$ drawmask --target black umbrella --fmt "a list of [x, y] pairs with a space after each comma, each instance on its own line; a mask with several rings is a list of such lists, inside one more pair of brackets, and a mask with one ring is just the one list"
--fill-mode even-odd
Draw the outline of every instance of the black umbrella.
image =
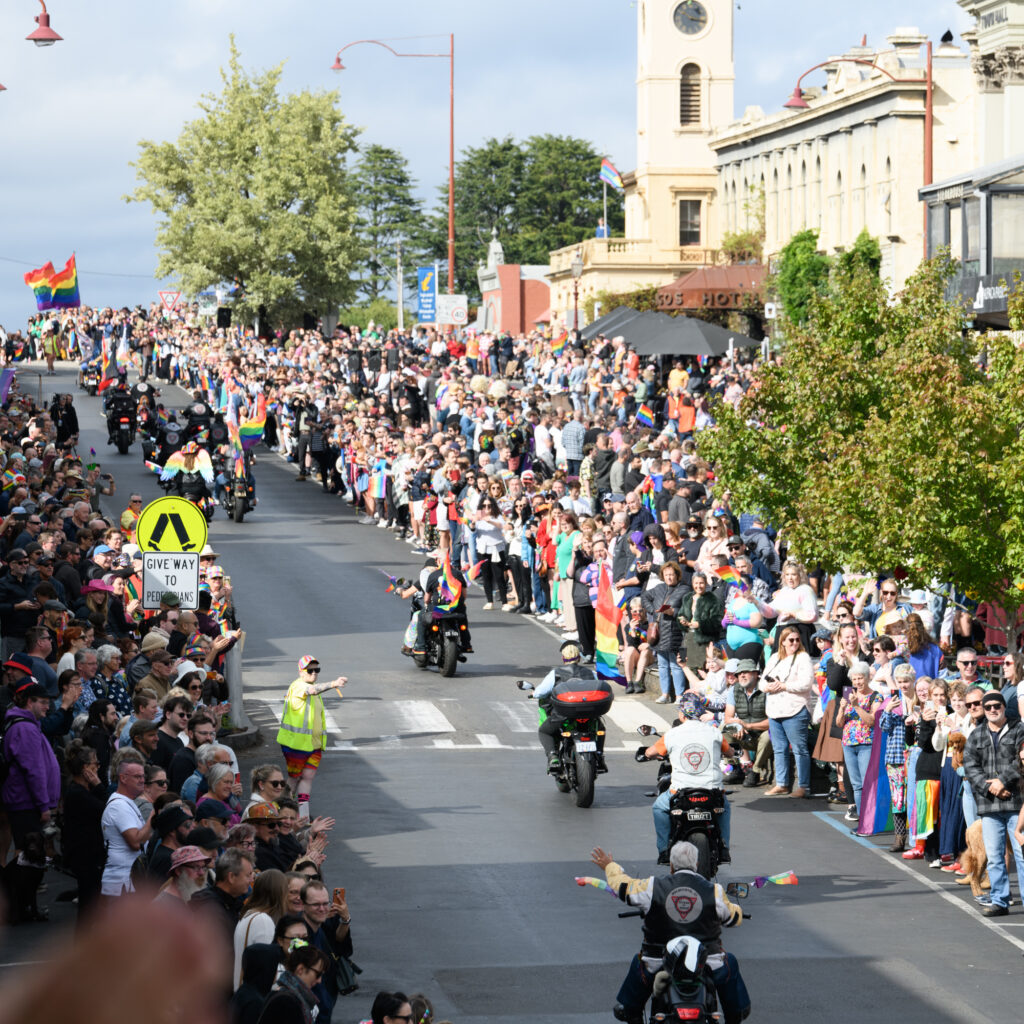
[[632, 321], [621, 331], [630, 345], [641, 355], [670, 355], [721, 356], [728, 353], [731, 341], [733, 348], [746, 348], [758, 346], [760, 342], [706, 321], [691, 317], [669, 315], [662, 313], [645, 313], [641, 319]]
[[599, 335], [609, 336], [614, 330], [616, 334], [620, 333], [623, 325], [643, 315], [633, 308], [625, 306], [620, 306], [599, 318], [581, 330], [580, 335], [583, 340], [591, 340]]

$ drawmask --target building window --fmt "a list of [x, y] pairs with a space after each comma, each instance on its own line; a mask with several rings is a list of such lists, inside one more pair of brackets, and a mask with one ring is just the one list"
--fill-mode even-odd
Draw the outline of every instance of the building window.
[[699, 246], [701, 241], [701, 202], [697, 200], [679, 200], [679, 246]]
[[1009, 275], [1024, 262], [1024, 196], [1018, 193], [1000, 193], [992, 196], [991, 222], [992, 226], [992, 273]]
[[701, 124], [701, 75], [699, 66], [691, 63], [684, 66], [680, 74], [680, 107], [679, 122], [681, 126], [695, 126]]

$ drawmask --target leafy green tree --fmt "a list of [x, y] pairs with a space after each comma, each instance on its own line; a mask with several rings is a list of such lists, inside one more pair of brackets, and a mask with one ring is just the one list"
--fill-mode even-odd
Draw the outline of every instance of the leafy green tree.
[[851, 248], [841, 253], [836, 257], [835, 264], [836, 271], [844, 278], [849, 277], [857, 267], [861, 267], [877, 277], [880, 273], [882, 258], [881, 249], [877, 240], [864, 227]]
[[807, 318], [812, 298], [824, 291], [827, 285], [831, 264], [827, 255], [817, 250], [818, 233], [810, 228], [795, 234], [781, 251], [775, 284], [787, 318], [794, 324], [803, 324]]
[[407, 161], [397, 150], [374, 144], [363, 149], [352, 174], [353, 195], [358, 209], [358, 236], [367, 256], [357, 282], [360, 297], [370, 302], [382, 297], [396, 287], [397, 263], [397, 246], [403, 244], [404, 286], [415, 281], [415, 267], [423, 246], [423, 228], [421, 204], [412, 193], [416, 183], [409, 173]]
[[353, 293], [352, 275], [360, 254], [345, 156], [354, 149], [357, 132], [345, 120], [337, 105], [337, 92], [303, 92], [282, 97], [278, 91], [282, 65], [251, 75], [243, 69], [232, 37], [228, 67], [220, 72], [224, 87], [219, 95], [206, 95], [198, 103], [203, 116], [185, 125], [176, 142], [141, 141], [135, 166], [139, 185], [125, 201], [148, 202], [160, 218], [156, 239], [159, 255], [156, 276], [174, 278], [188, 295], [230, 280], [240, 285], [231, 302], [237, 316], [248, 320], [263, 310], [269, 322], [286, 325], [298, 321], [304, 311], [332, 311]]
[[766, 236], [766, 202], [764, 186], [755, 189], [751, 187], [747, 196], [744, 200], [744, 210], [747, 222], [752, 224], [742, 230], [724, 233], [721, 245], [722, 253], [730, 264], [758, 264], [762, 262], [764, 244]]
[[[357, 326], [364, 331], [371, 321], [385, 332], [398, 327], [397, 303], [382, 297], [366, 303], [344, 308], [340, 312], [339, 323], [345, 326]], [[404, 324], [407, 331], [415, 324], [416, 318], [415, 310], [404, 309]]]
[[717, 429], [701, 432], [698, 441], [702, 453], [714, 461], [736, 507], [760, 510], [788, 535], [791, 546], [803, 559], [833, 568], [873, 569], [902, 566], [913, 584], [928, 585], [936, 579], [1002, 608], [1009, 622], [1024, 602], [1024, 356], [1006, 335], [975, 337], [966, 332], [964, 309], [944, 296], [954, 265], [946, 258], [924, 263], [899, 295], [891, 298], [869, 266], [856, 266], [842, 288], [812, 299], [806, 327], [794, 330], [781, 364], [766, 368], [737, 410], [719, 404]]
[[[574, 244], [592, 236], [602, 212], [602, 187], [598, 176], [602, 157], [587, 141], [562, 136], [534, 136], [522, 143], [511, 138], [487, 140], [482, 146], [465, 148], [455, 167], [455, 234], [456, 290], [472, 296], [477, 294], [476, 268], [485, 258], [492, 231], [496, 227], [508, 263], [547, 264], [551, 250]], [[430, 221], [430, 255], [439, 261], [447, 260], [447, 183], [437, 189], [439, 202]], [[608, 210], [611, 231], [622, 230], [624, 218], [621, 194], [609, 189]]]

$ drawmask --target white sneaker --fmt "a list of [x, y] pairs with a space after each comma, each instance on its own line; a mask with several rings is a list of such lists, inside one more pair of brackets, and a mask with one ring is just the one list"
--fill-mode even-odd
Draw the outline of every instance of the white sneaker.
[[567, 631], [562, 633], [562, 641], [574, 641], [579, 639], [578, 635], [578, 631]]
[[378, 528], [387, 528], [387, 524], [386, 520], [382, 519], [378, 519], [376, 524]]
[[494, 606], [492, 602], [487, 602], [482, 606], [482, 610], [492, 610]]
[[667, 704], [671, 702], [671, 698], [668, 694], [663, 694], [656, 699], [655, 703], [660, 704]]
[[506, 612], [509, 611], [512, 606], [511, 604], [506, 602], [502, 604], [501, 609], [501, 610]]

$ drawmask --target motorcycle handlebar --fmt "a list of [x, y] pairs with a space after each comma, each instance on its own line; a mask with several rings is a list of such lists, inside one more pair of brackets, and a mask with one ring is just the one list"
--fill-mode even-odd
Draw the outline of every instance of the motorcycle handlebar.
[[635, 909], [619, 913], [618, 916], [620, 918], [643, 917], [643, 913], [640, 909]]

